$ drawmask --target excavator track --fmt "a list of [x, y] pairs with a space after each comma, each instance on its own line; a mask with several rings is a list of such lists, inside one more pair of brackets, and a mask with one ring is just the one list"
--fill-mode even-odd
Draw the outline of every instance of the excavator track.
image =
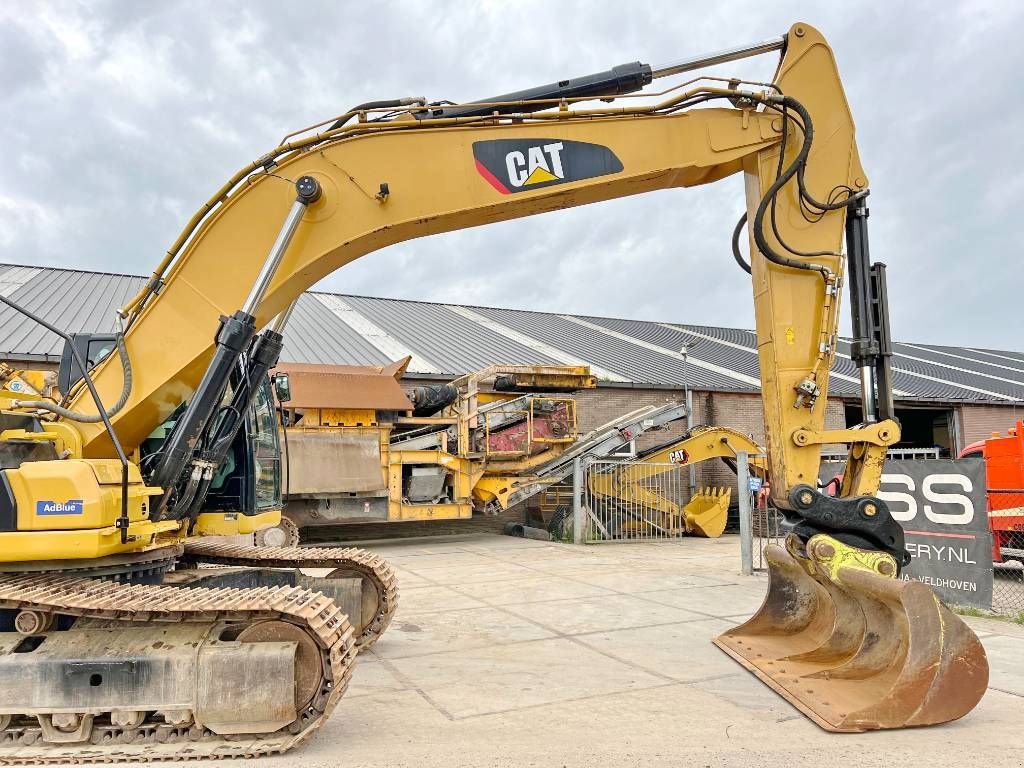
[[201, 540], [187, 541], [181, 563], [187, 565], [215, 565], [257, 568], [284, 568], [333, 569], [325, 578], [356, 575], [363, 579], [363, 603], [362, 630], [356, 638], [356, 646], [363, 651], [374, 644], [388, 627], [397, 608], [398, 596], [397, 579], [394, 569], [384, 558], [359, 548], [256, 547]]
[[[124, 636], [132, 626], [144, 634], [167, 635], [202, 626], [227, 626], [236, 629], [236, 637], [249, 632], [254, 641], [284, 639], [281, 635], [268, 637], [267, 627], [286, 628], [287, 639], [301, 638], [298, 644], [314, 650], [295, 656], [296, 688], [300, 679], [310, 692], [293, 721], [270, 732], [221, 735], [197, 723], [191, 713], [144, 712], [124, 713], [86, 711], [68, 713], [68, 706], [53, 707], [52, 714], [38, 709], [28, 716], [0, 715], [0, 764], [53, 764], [233, 758], [245, 758], [284, 752], [309, 737], [327, 719], [348, 686], [357, 651], [348, 618], [333, 601], [320, 593], [297, 587], [245, 589], [213, 589], [127, 584], [51, 574], [0, 574], [0, 607], [24, 612], [79, 617], [70, 630], [50, 632], [39, 646], [44, 648], [52, 636], [86, 636], [90, 630]], [[46, 733], [67, 724], [69, 719], [84, 737], [75, 743], [55, 743]], [[166, 652], [160, 642], [148, 643], [142, 649], [157, 654]], [[66, 661], [69, 671], [79, 661]], [[75, 692], [60, 695], [71, 701]]]

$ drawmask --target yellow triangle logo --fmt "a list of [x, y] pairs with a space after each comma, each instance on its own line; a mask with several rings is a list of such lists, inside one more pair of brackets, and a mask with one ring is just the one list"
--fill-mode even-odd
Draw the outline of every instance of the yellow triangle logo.
[[545, 182], [559, 180], [556, 176], [541, 167], [537, 167], [529, 176], [524, 183], [524, 186]]

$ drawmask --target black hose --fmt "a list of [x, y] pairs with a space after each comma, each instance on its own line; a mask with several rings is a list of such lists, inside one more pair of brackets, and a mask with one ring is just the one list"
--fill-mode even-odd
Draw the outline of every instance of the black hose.
[[741, 234], [745, 228], [747, 220], [747, 213], [744, 212], [735, 226], [732, 236], [732, 250], [734, 258], [740, 267], [748, 274], [752, 274], [751, 264], [745, 260], [741, 252], [739, 242]]
[[329, 131], [335, 130], [342, 127], [353, 117], [361, 111], [376, 109], [390, 109], [409, 105], [415, 103], [419, 103], [416, 99], [406, 98], [383, 100], [365, 102], [350, 109], [339, 118], [335, 123], [330, 126]]
[[[809, 204], [823, 212], [845, 208], [855, 194], [854, 190], [847, 187], [848, 195], [840, 200], [823, 203], [815, 199], [806, 189], [805, 180], [806, 152], [804, 157], [797, 169], [797, 179], [801, 198]], [[805, 138], [804, 143], [809, 153], [811, 136], [813, 132], [810, 114], [806, 108], [798, 101], [789, 97], [784, 97], [785, 105], [793, 109], [800, 116], [805, 128]]]
[[[791, 107], [802, 117], [804, 124], [804, 135], [802, 145], [795, 159], [778, 176], [761, 199], [754, 220], [754, 238], [759, 251], [770, 261], [780, 266], [808, 271], [816, 271], [827, 277], [829, 271], [822, 265], [800, 261], [785, 256], [775, 251], [766, 238], [764, 232], [764, 219], [776, 196], [782, 189], [800, 170], [806, 162], [813, 137], [813, 126], [809, 112], [792, 97], [784, 96], [780, 100], [783, 107]], [[785, 151], [784, 141], [779, 151]]]

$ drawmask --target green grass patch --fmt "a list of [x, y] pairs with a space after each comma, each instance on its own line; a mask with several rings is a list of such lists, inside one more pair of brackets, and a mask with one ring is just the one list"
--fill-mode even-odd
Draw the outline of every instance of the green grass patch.
[[955, 605], [950, 607], [955, 613], [965, 616], [987, 618], [995, 619], [1014, 623], [1024, 625], [1024, 611], [1007, 614], [1002, 614], [977, 608], [970, 606], [959, 606]]

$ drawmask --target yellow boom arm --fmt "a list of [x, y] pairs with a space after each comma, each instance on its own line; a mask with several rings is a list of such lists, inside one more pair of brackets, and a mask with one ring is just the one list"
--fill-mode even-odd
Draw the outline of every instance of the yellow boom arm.
[[[939, 723], [969, 712], [985, 690], [988, 675], [980, 642], [924, 585], [895, 578], [907, 560], [902, 531], [881, 499], [875, 498], [886, 447], [900, 439], [892, 414], [888, 330], [884, 315], [884, 269], [869, 264], [866, 241], [866, 175], [860, 164], [852, 120], [831, 49], [816, 29], [797, 23], [782, 40], [656, 70], [637, 63], [595, 77], [613, 85], [588, 90], [588, 77], [568, 96], [537, 103], [535, 91], [487, 100], [484, 106], [417, 106], [396, 117], [354, 111], [321, 132], [291, 139], [238, 173], [189, 222], [143, 292], [122, 310], [129, 326], [123, 341], [135, 375], [130, 393], [112, 419], [114, 432], [130, 452], [183, 401], [190, 400], [148, 481], [165, 492], [147, 511], [143, 498], [133, 502], [137, 523], [165, 524], [165, 508], [179, 521], [195, 512], [233, 434], [255, 376], [246, 374], [231, 396], [238, 407], [218, 409], [230, 375], [246, 349], [248, 370], [264, 372], [276, 355], [290, 307], [304, 290], [339, 267], [384, 246], [422, 236], [662, 189], [703, 185], [742, 171], [746, 179], [747, 223], [771, 494], [794, 526], [784, 548], [768, 547], [772, 584], [762, 609], [750, 621], [715, 641], [822, 726], [837, 731]], [[772, 84], [698, 79], [662, 92], [655, 104], [583, 108], [582, 97], [621, 95], [659, 77], [782, 47], [784, 51]], [[836, 350], [841, 287], [849, 277], [854, 334], [851, 356], [862, 372], [865, 423], [851, 430], [824, 430], [829, 374]], [[73, 448], [83, 477], [114, 455], [116, 447], [99, 424], [56, 422], [46, 431]], [[822, 444], [851, 444], [841, 496], [827, 498], [816, 487]], [[94, 371], [102, 401], [113, 404], [126, 392], [116, 355]], [[84, 389], [72, 393], [70, 405], [79, 413], [97, 413]], [[170, 506], [183, 465], [188, 482]], [[254, 331], [275, 322], [250, 345]], [[67, 471], [48, 483], [67, 482]], [[616, 77], [630, 71], [621, 89]]]
[[[702, 185], [742, 171], [747, 175], [748, 221], [776, 178], [784, 126], [781, 111], [736, 89], [694, 85], [668, 94], [658, 105], [595, 109], [553, 109], [516, 120], [467, 118], [359, 122], [327, 134], [327, 139], [286, 144], [271, 172], [257, 170], [215, 206], [159, 278], [159, 293], [130, 305], [126, 346], [135, 371], [131, 397], [112, 422], [126, 448], [134, 448], [194, 390], [211, 357], [218, 319], [243, 305], [294, 197], [293, 181], [306, 174], [321, 182], [323, 196], [308, 208], [256, 314], [257, 327], [263, 327], [317, 280], [364, 254], [393, 243], [435, 233], [665, 188]], [[845, 209], [841, 207], [812, 222], [801, 216], [796, 184], [790, 184], [776, 197], [777, 234], [794, 250], [818, 253], [812, 260], [822, 271], [792, 269], [770, 262], [751, 247], [757, 330], [770, 461], [778, 501], [784, 505], [787, 488], [816, 479], [820, 444], [834, 440], [822, 431], [830, 367], [835, 351]], [[816, 30], [800, 23], [792, 28], [773, 86], [748, 92], [770, 96], [780, 91], [800, 102], [813, 117], [816, 137], [805, 165], [805, 183], [816, 199], [827, 199], [838, 190], [863, 190], [867, 183], [854, 142], [854, 127], [830, 47]], [[115, 402], [121, 390], [121, 370], [115, 355], [101, 364], [94, 376], [105, 403]], [[83, 447], [88, 458], [113, 455], [102, 425], [83, 424]], [[803, 136], [790, 125], [786, 162], [798, 152]], [[582, 144], [598, 167], [580, 175]], [[811, 380], [818, 395], [797, 401], [799, 385]], [[695, 102], [723, 103], [723, 95], [739, 106], [690, 109]], [[94, 413], [86, 393], [81, 392], [71, 407]], [[532, 165], [540, 184], [523, 178]], [[775, 233], [764, 235], [780, 251]], [[889, 424], [890, 442], [899, 431]], [[873, 429], [857, 437], [871, 439]]]

